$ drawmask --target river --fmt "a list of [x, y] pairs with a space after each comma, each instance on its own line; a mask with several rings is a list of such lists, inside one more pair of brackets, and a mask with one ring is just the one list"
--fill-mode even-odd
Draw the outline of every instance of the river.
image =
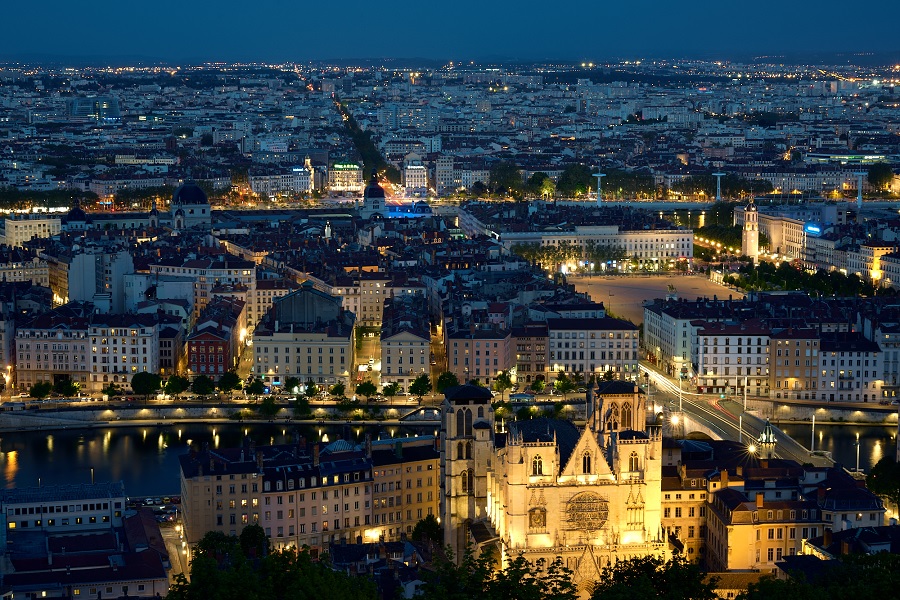
[[319, 426], [305, 426], [266, 424], [219, 423], [215, 424], [186, 424], [149, 427], [116, 427], [75, 430], [39, 431], [8, 433], [0, 436], [0, 464], [5, 488], [19, 488], [42, 485], [86, 483], [92, 481], [124, 481], [127, 495], [140, 497], [178, 494], [180, 489], [178, 456], [188, 453], [191, 443], [198, 447], [207, 442], [211, 448], [235, 447], [247, 434], [258, 444], [275, 444], [296, 442], [303, 435], [308, 441], [319, 440], [332, 441], [346, 436], [355, 441], [363, 442], [367, 433], [372, 433], [372, 439], [436, 434], [434, 426], [402, 427], [387, 427], [334, 424]]
[[[36, 431], [6, 434], [0, 437], [0, 468], [6, 488], [89, 482], [93, 476], [96, 481], [123, 480], [129, 495], [143, 497], [179, 494], [179, 456], [188, 452], [190, 444], [209, 443], [211, 448], [237, 446], [247, 434], [258, 444], [290, 443], [305, 435], [307, 440], [325, 439], [331, 441], [346, 436], [361, 443], [368, 432], [374, 438], [436, 434], [433, 426], [405, 427], [385, 427], [335, 424], [322, 426], [287, 426], [276, 424], [257, 424], [221, 423], [217, 424], [190, 424], [147, 427], [117, 427], [45, 432]], [[867, 470], [885, 455], [894, 456], [896, 428], [876, 426], [820, 425], [816, 427], [816, 449], [832, 452], [835, 459], [851, 469], [856, 465], [856, 434], [860, 436], [860, 468]], [[782, 430], [808, 448], [810, 440], [810, 425], [792, 423], [781, 426]]]

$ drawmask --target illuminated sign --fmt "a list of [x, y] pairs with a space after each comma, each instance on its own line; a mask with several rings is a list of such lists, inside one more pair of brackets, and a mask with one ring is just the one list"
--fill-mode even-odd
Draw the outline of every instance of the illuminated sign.
[[817, 236], [821, 235], [822, 231], [821, 226], [815, 223], [809, 222], [804, 225], [804, 232], [808, 235]]

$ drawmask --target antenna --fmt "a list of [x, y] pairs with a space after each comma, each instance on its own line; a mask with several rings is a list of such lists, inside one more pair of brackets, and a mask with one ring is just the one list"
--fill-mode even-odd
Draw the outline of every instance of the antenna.
[[856, 172], [852, 174], [854, 174], [857, 178], [857, 222], [859, 222], [859, 214], [862, 210], [863, 194], [863, 178], [867, 176], [867, 173], [863, 172]]
[[592, 175], [597, 179], [598, 183], [597, 190], [597, 206], [598, 208], [602, 206], [602, 179], [607, 174], [601, 173], [598, 167], [598, 172]]
[[721, 192], [721, 178], [727, 174], [721, 172], [717, 172], [712, 174], [717, 179], [716, 188], [716, 195], [715, 199], [717, 203], [722, 201]]

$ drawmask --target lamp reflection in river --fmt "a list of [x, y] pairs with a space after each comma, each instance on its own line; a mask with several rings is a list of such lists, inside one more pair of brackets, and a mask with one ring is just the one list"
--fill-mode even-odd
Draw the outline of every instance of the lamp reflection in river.
[[2, 455], [4, 462], [4, 476], [7, 488], [15, 488], [15, 479], [19, 469], [18, 460], [18, 453], [16, 450], [12, 450]]

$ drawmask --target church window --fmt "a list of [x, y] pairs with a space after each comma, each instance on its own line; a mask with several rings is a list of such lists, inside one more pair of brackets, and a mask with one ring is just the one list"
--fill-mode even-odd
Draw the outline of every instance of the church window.
[[463, 445], [462, 442], [458, 442], [457, 447], [457, 459], [463, 459], [464, 457]]
[[473, 471], [469, 470], [464, 470], [460, 476], [461, 480], [462, 492], [465, 494], [474, 494], [473, 475]]
[[633, 451], [630, 456], [629, 461], [629, 472], [635, 472], [639, 470], [639, 462], [637, 453]]
[[629, 403], [625, 403], [622, 408], [621, 417], [621, 425], [623, 429], [633, 429], [632, 420], [632, 412], [631, 407]]
[[471, 409], [466, 409], [465, 414], [465, 435], [470, 436], [472, 435], [472, 419], [473, 417]]
[[582, 472], [585, 474], [591, 474], [591, 457], [589, 453], [585, 452], [582, 458]]
[[537, 476], [543, 475], [542, 461], [542, 457], [540, 455], [536, 455], [532, 461], [532, 475]]
[[471, 459], [473, 458], [472, 451], [472, 444], [471, 442], [467, 442], [465, 446], [465, 458], [467, 459]]
[[479, 406], [477, 410], [477, 417], [479, 418], [483, 418], [484, 416], [484, 408], [481, 406]]
[[458, 409], [456, 413], [456, 436], [461, 437], [465, 435], [465, 431], [464, 426], [465, 421], [464, 414], [462, 409]]

